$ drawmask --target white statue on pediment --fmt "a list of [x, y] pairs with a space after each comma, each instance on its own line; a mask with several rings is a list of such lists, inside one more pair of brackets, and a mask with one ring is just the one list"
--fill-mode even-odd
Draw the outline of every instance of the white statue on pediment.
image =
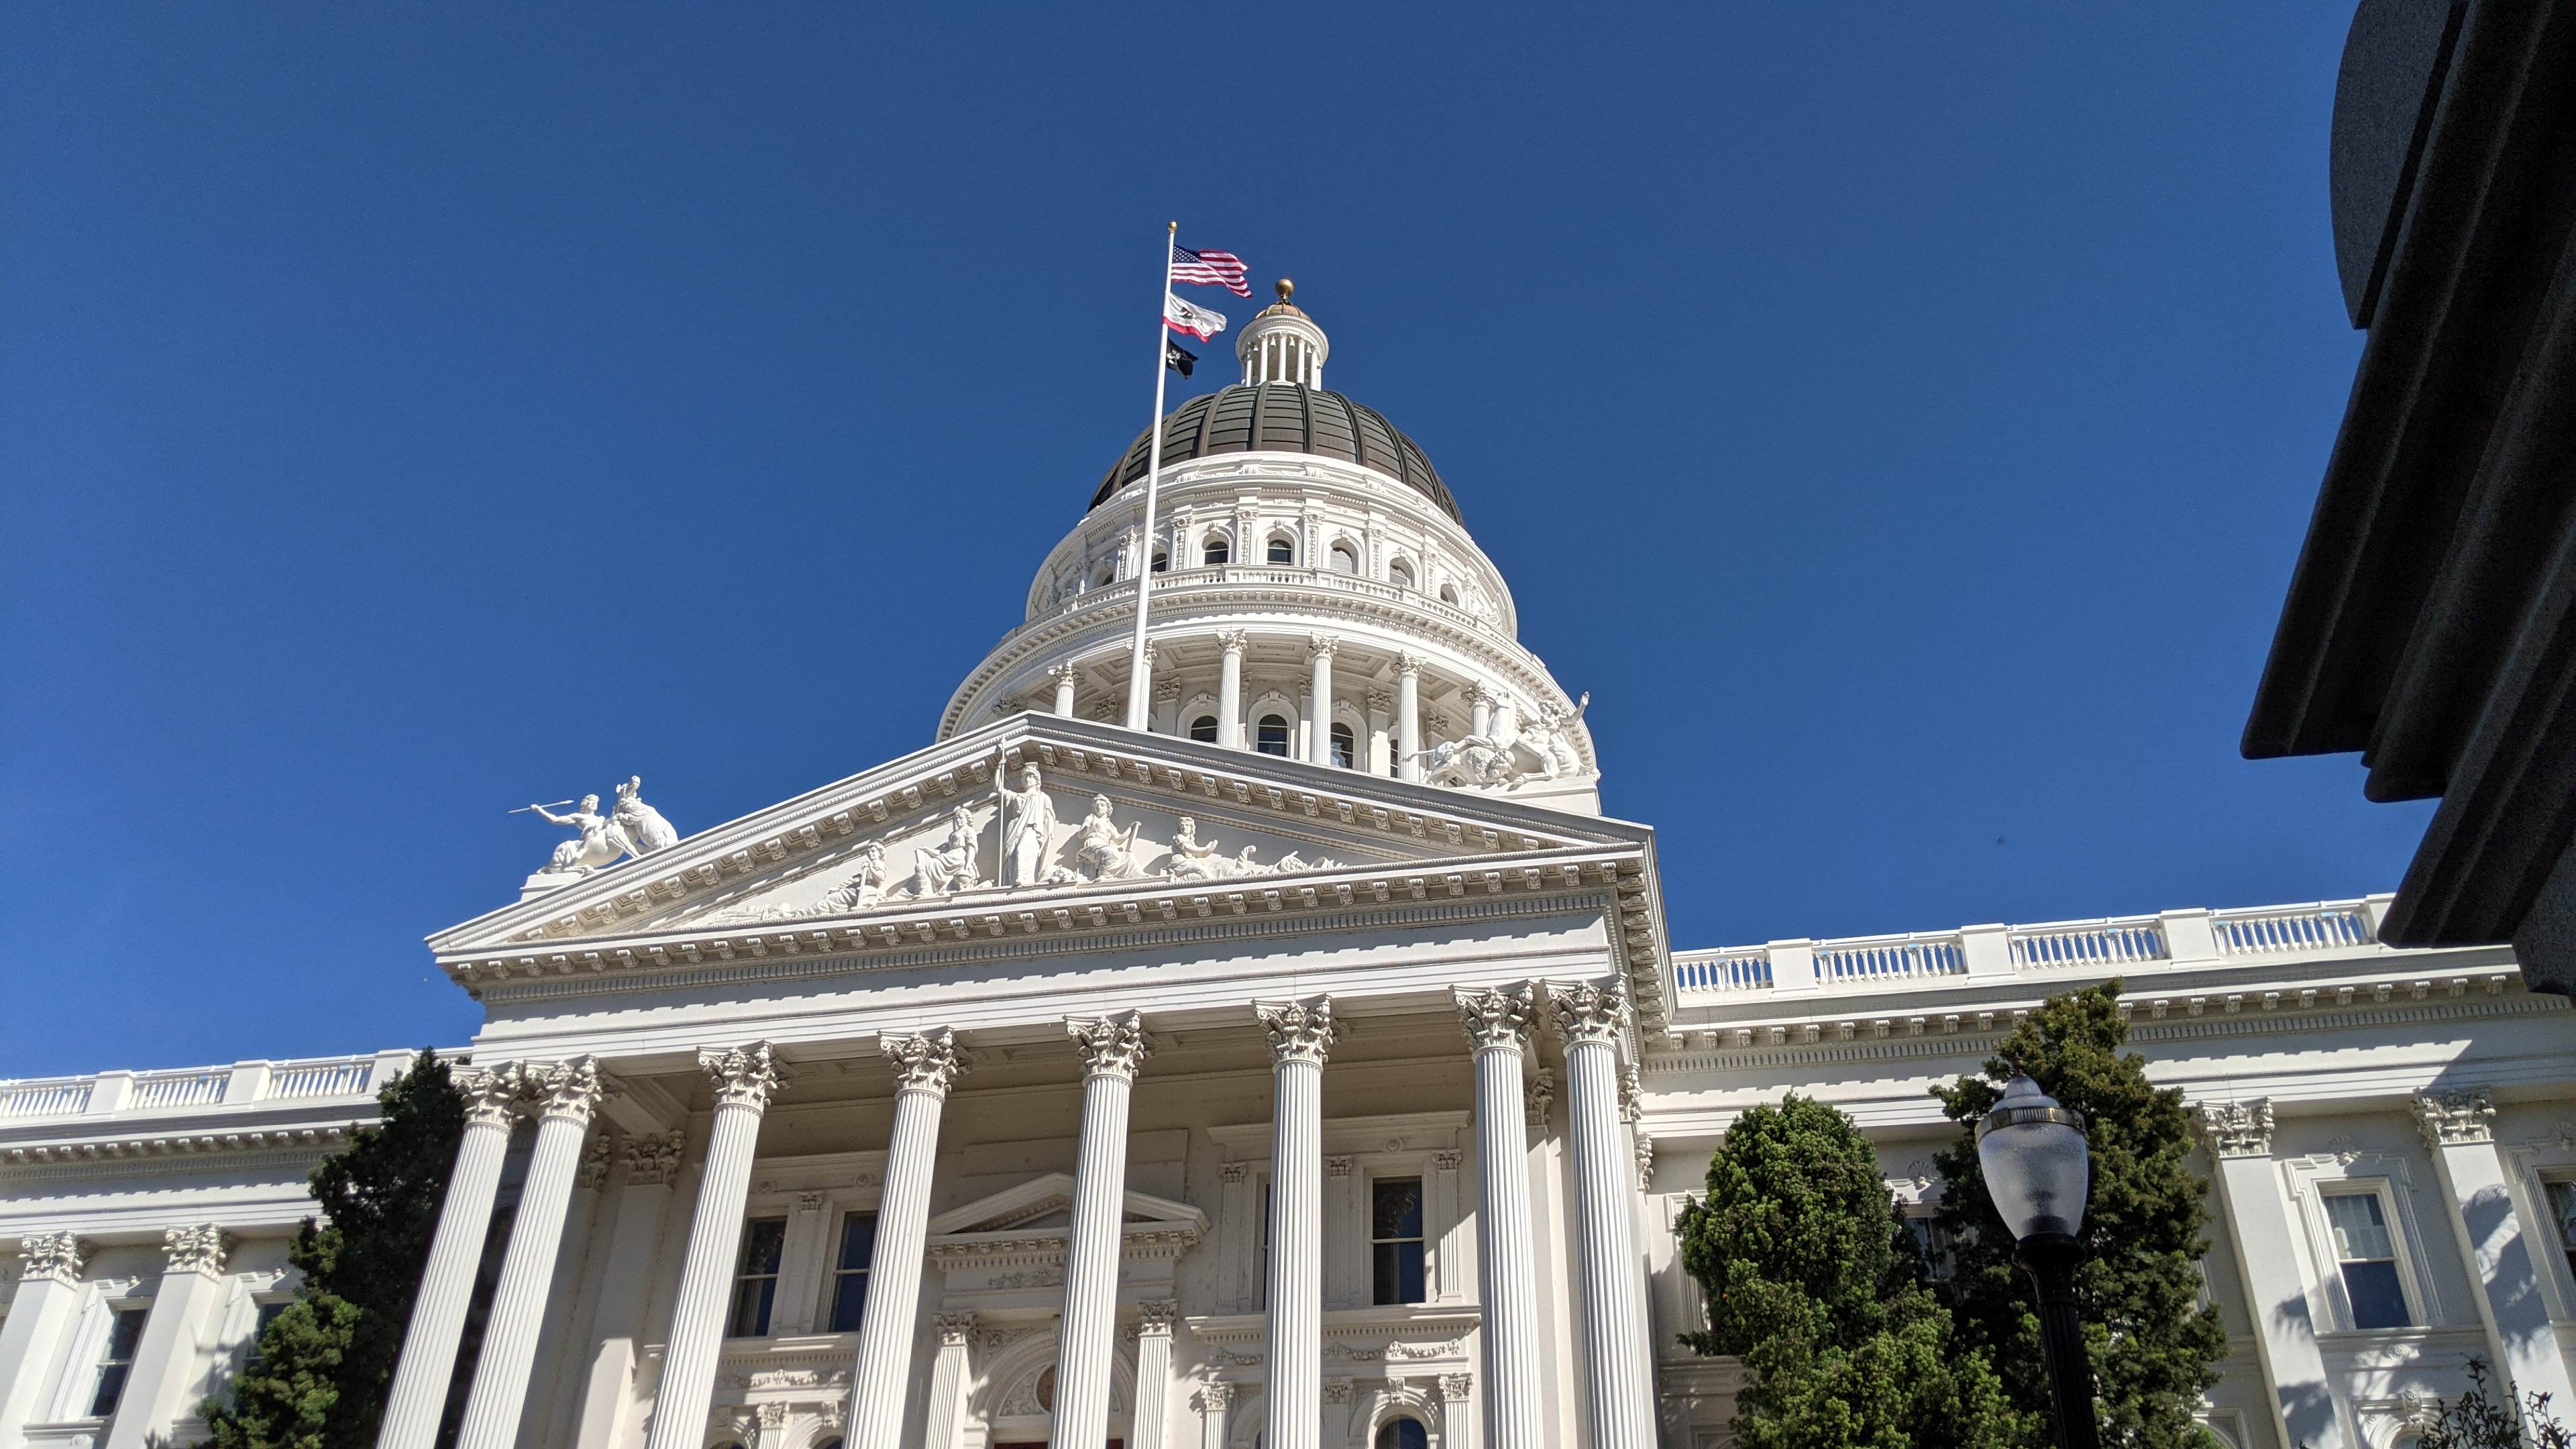
[[848, 914], [866, 910], [878, 904], [883, 897], [888, 875], [885, 849], [881, 842], [870, 841], [861, 851], [858, 869], [840, 885], [822, 897], [810, 913], [818, 916]]
[[949, 833], [938, 847], [916, 850], [913, 874], [906, 886], [907, 894], [913, 898], [952, 895], [982, 886], [977, 864], [978, 831], [970, 808], [961, 804], [952, 813]]
[[611, 817], [625, 836], [627, 848], [639, 858], [677, 844], [679, 833], [658, 811], [640, 798], [640, 776], [631, 776], [628, 781], [617, 787], [617, 803]]
[[1074, 844], [1076, 860], [1090, 872], [1090, 881], [1141, 879], [1146, 873], [1136, 859], [1137, 834], [1141, 826], [1131, 825], [1120, 831], [1113, 819], [1113, 804], [1106, 795], [1094, 795], [1091, 812], [1083, 821]]
[[599, 813], [599, 797], [594, 794], [582, 797], [576, 810], [558, 816], [542, 804], [525, 807], [553, 825], [578, 829], [579, 838], [558, 843], [543, 873], [583, 875], [617, 862], [628, 853], [628, 840], [613, 820]]
[[1000, 884], [1015, 889], [1040, 885], [1047, 873], [1046, 859], [1051, 847], [1057, 822], [1053, 803], [1042, 786], [1039, 768], [1031, 763], [1021, 771], [1022, 787], [1015, 791], [1002, 781], [1001, 773], [996, 771], [996, 791], [999, 798], [1000, 850], [997, 872]]
[[1182, 816], [1163, 873], [1175, 880], [1217, 880], [1235, 878], [1258, 873], [1263, 869], [1251, 860], [1255, 847], [1246, 845], [1234, 858], [1223, 855], [1214, 839], [1202, 842], [1197, 838], [1195, 818]]
[[1587, 691], [1571, 712], [1551, 702], [1540, 705], [1540, 720], [1535, 724], [1522, 728], [1514, 744], [1527, 751], [1539, 762], [1541, 778], [1551, 780], [1584, 773], [1580, 758], [1572, 743], [1572, 726], [1588, 712], [1589, 696]]
[[1420, 771], [1423, 783], [1480, 788], [1516, 785], [1526, 776], [1511, 758], [1508, 746], [1492, 737], [1472, 734], [1416, 752], [1415, 757], [1425, 761]]

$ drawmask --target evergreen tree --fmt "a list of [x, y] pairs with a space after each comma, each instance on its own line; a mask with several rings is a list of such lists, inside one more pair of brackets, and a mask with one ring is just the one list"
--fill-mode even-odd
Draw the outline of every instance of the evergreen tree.
[[2034, 1290], [2013, 1262], [2014, 1238], [1995, 1211], [1980, 1169], [1972, 1133], [2019, 1064], [2050, 1096], [2086, 1117], [2092, 1177], [2082, 1237], [2090, 1258], [2078, 1271], [2078, 1290], [2105, 1449], [2217, 1449], [2217, 1440], [2193, 1418], [2228, 1346], [2217, 1308], [2200, 1304], [2207, 1184], [2184, 1165], [2194, 1141], [2180, 1090], [2157, 1090], [2147, 1081], [2143, 1056], [2121, 1053], [2128, 1027], [2116, 1009], [2122, 983], [2115, 981], [2050, 998], [2020, 1023], [1978, 1075], [1932, 1090], [1950, 1117], [1969, 1130], [1937, 1159], [1946, 1187], [1937, 1221], [1950, 1246], [1952, 1272], [1935, 1287], [1953, 1314], [1961, 1342], [1983, 1350], [1998, 1367], [2012, 1404], [2045, 1420], [2051, 1403]]
[[1684, 1340], [1700, 1353], [1738, 1355], [1751, 1373], [1732, 1426], [1741, 1449], [2027, 1449], [2045, 1435], [2040, 1423], [2012, 1409], [1984, 1355], [1954, 1343], [1948, 1312], [1923, 1288], [1913, 1238], [1899, 1224], [1873, 1149], [1846, 1116], [1827, 1105], [1791, 1094], [1778, 1107], [1754, 1106], [1731, 1126], [1707, 1176], [1707, 1197], [1687, 1206], [1679, 1225], [1683, 1266], [1705, 1288], [1711, 1327]]
[[309, 1185], [327, 1226], [307, 1218], [288, 1255], [304, 1276], [300, 1296], [276, 1315], [258, 1341], [253, 1358], [221, 1398], [208, 1401], [203, 1411], [215, 1449], [371, 1449], [463, 1127], [463, 1103], [445, 1064], [425, 1049], [405, 1074], [380, 1092], [381, 1122], [354, 1134], [347, 1148], [323, 1160]]

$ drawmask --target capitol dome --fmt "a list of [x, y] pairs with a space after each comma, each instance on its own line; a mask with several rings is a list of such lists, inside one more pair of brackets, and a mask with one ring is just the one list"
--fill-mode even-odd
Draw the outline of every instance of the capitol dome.
[[[1348, 461], [1394, 478], [1430, 499], [1450, 519], [1464, 523], [1453, 497], [1419, 446], [1376, 411], [1335, 393], [1291, 381], [1233, 385], [1184, 403], [1165, 419], [1162, 459], [1165, 466], [1213, 455], [1248, 452], [1296, 452]], [[1149, 432], [1142, 432], [1102, 480], [1090, 504], [1095, 509], [1128, 485], [1142, 481], [1148, 466]]]

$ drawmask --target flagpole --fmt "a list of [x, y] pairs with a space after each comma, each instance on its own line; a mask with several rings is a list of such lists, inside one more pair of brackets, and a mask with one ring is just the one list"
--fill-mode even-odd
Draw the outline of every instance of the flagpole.
[[1164, 320], [1168, 312], [1177, 221], [1169, 223], [1164, 251], [1163, 288], [1156, 305], [1156, 381], [1152, 423], [1149, 429], [1149, 459], [1143, 524], [1138, 557], [1136, 619], [1131, 652], [1130, 686], [1125, 721], [1127, 728], [1143, 731], [1149, 727], [1151, 688], [1146, 666], [1148, 597], [1153, 573], [1152, 561], [1168, 359], [1169, 333]]

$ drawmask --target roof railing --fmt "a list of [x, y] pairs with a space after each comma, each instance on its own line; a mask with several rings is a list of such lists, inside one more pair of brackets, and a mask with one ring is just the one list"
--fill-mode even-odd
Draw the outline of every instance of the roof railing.
[[405, 1049], [365, 1055], [274, 1061], [247, 1061], [230, 1065], [140, 1072], [112, 1071], [76, 1076], [0, 1081], [0, 1121], [228, 1108], [267, 1102], [341, 1098], [365, 1100], [410, 1067], [415, 1054]]

